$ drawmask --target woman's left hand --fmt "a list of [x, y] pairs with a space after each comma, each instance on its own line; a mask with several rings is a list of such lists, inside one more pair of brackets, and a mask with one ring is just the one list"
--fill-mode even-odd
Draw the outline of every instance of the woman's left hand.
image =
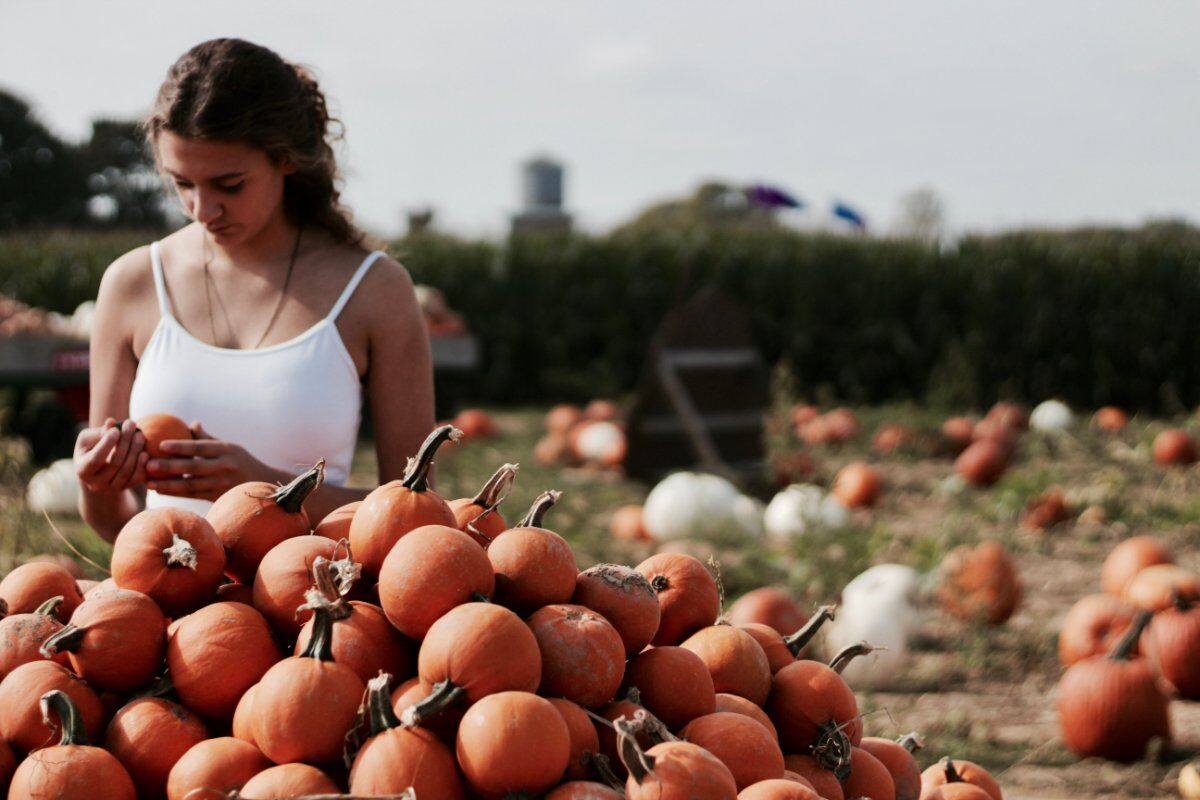
[[167, 440], [162, 443], [162, 448], [171, 457], [151, 459], [146, 466], [146, 487], [161, 494], [214, 501], [231, 488], [249, 481], [274, 481], [279, 477], [273, 469], [259, 461], [243, 447], [233, 442], [212, 438], [198, 422], [193, 422], [192, 427], [194, 438], [190, 440]]

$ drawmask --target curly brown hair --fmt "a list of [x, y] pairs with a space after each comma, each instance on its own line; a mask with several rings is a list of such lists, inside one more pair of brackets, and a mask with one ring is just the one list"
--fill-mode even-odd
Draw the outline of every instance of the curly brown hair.
[[339, 175], [331, 143], [344, 135], [340, 121], [330, 116], [325, 97], [311, 73], [303, 67], [286, 61], [269, 48], [236, 38], [216, 38], [194, 46], [171, 66], [150, 114], [142, 122], [142, 128], [152, 147], [163, 130], [182, 137], [239, 140], [258, 147], [278, 163], [287, 159], [296, 169], [285, 177], [284, 210], [290, 222], [300, 226], [316, 226], [327, 230], [338, 243], [358, 244], [366, 237], [352, 222], [349, 211], [340, 204]]

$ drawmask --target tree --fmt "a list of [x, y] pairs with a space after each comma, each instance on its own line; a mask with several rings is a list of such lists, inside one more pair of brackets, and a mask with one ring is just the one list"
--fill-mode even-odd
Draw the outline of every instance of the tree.
[[942, 201], [933, 189], [924, 186], [907, 194], [901, 199], [899, 218], [896, 225], [896, 232], [899, 236], [932, 242], [940, 241], [945, 232], [945, 208]]

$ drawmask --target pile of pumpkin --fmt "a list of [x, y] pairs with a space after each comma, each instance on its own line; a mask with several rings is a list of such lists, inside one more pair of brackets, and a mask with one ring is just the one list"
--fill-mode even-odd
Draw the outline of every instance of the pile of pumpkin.
[[625, 430], [617, 405], [610, 400], [594, 399], [582, 407], [571, 404], [559, 404], [548, 410], [545, 419], [545, 435], [535, 444], [534, 457], [543, 466], [584, 466], [604, 470], [619, 470], [625, 459], [627, 446]]
[[542, 796], [556, 800], [689, 797], [772, 800], [857, 797], [1002, 799], [993, 779], [972, 763], [946, 759], [921, 774], [911, 754], [915, 736], [894, 742], [866, 737], [855, 696], [839, 672], [851, 659], [872, 649], [864, 642], [847, 647], [827, 664], [797, 656], [833, 610], [824, 607], [784, 635], [764, 623], [720, 624], [719, 586], [698, 559], [678, 554], [656, 554], [634, 568], [605, 563], [580, 572], [569, 544], [543, 524], [559, 493], [547, 492], [511, 527], [496, 508], [516, 469], [504, 464], [476, 496], [447, 502], [429, 488], [427, 477], [436, 449], [459, 434], [448, 425], [432, 432], [404, 476], [311, 526], [301, 504], [324, 475], [321, 462], [284, 487], [245, 483], [222, 496], [204, 517], [171, 507], [143, 511], [124, 527], [114, 543], [110, 579], [83, 590], [61, 566], [42, 562], [20, 565], [0, 582], [0, 772], [9, 797], [197, 799], [217, 794], [248, 799], [334, 793], [440, 800]]
[[1125, 539], [1110, 552], [1101, 568], [1102, 593], [1085, 596], [1068, 612], [1059, 634], [1059, 657], [1066, 670], [1058, 689], [1058, 709], [1061, 732], [1068, 748], [1082, 756], [1096, 756], [1118, 761], [1134, 761], [1142, 758], [1153, 739], [1170, 742], [1169, 705], [1172, 697], [1193, 701], [1200, 700], [1200, 576], [1175, 564], [1169, 549], [1157, 538], [1146, 535]]

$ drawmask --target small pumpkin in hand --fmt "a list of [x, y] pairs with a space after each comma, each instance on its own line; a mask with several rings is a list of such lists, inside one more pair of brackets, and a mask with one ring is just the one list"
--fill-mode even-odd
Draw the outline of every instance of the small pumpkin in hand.
[[146, 450], [151, 458], [165, 458], [171, 456], [162, 450], [162, 442], [170, 440], [190, 440], [194, 438], [194, 432], [184, 421], [174, 415], [163, 413], [156, 413], [143, 416], [135, 422], [135, 427], [143, 434]]

